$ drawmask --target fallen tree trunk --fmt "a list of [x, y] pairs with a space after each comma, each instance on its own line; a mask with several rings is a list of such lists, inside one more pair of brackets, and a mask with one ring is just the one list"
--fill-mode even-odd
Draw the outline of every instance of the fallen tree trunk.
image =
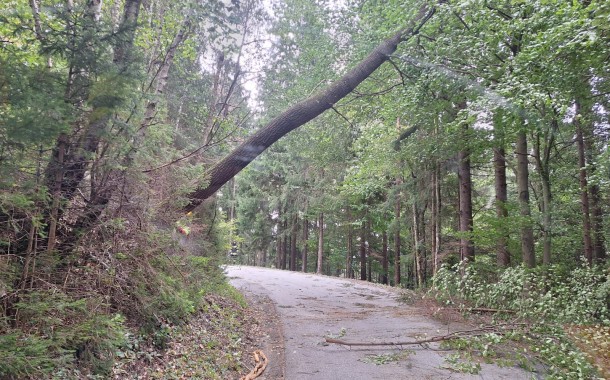
[[421, 28], [432, 16], [437, 8], [425, 5], [420, 8], [418, 13], [410, 23], [409, 27], [400, 31], [379, 45], [363, 60], [355, 67], [327, 88], [296, 104], [276, 117], [266, 126], [254, 134], [223, 159], [212, 167], [206, 174], [206, 186], [197, 190], [190, 194], [190, 203], [183, 209], [187, 214], [212, 195], [223, 185], [231, 179], [271, 145], [293, 130], [307, 123], [329, 109], [337, 102], [350, 93], [382, 65], [397, 48], [398, 44], [409, 39], [418, 33]]

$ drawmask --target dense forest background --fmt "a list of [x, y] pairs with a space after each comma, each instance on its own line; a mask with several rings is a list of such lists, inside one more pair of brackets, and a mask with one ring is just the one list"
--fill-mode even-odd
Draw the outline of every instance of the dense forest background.
[[[0, 12], [0, 323], [0, 376], [49, 376], [64, 367], [106, 375], [128, 331], [140, 331], [163, 342], [163, 326], [186, 319], [199, 309], [203, 294], [228, 291], [218, 267], [228, 256], [241, 263], [349, 277], [409, 288], [435, 288], [439, 300], [518, 312], [523, 318], [535, 316], [548, 327], [579, 324], [579, 336], [587, 339], [608, 333], [610, 293], [608, 262], [610, 191], [610, 4], [603, 1], [522, 0], [432, 2], [423, 8], [431, 15], [354, 91], [329, 106], [328, 111], [266, 149], [236, 177], [191, 213], [193, 193], [209, 185], [206, 173], [220, 159], [291, 106], [330, 85], [367, 56], [382, 41], [408, 27], [423, 5], [412, 1], [213, 1], [203, 2], [155, 0], [7, 0]], [[548, 345], [558, 364], [570, 356], [571, 349], [556, 352]], [[582, 363], [582, 379], [591, 376], [592, 367]]]

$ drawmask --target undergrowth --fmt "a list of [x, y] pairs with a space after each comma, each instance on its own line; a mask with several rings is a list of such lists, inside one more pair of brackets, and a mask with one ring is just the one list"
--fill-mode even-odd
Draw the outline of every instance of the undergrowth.
[[187, 322], [194, 314], [209, 311], [210, 305], [204, 300], [211, 294], [221, 294], [243, 305], [246, 301], [228, 287], [221, 268], [225, 247], [218, 243], [226, 232], [217, 226], [208, 230], [206, 250], [190, 248], [200, 246], [194, 237], [179, 236], [169, 227], [135, 229], [128, 221], [115, 219], [104, 223], [94, 230], [69, 257], [52, 260], [42, 254], [36, 258], [36, 268], [23, 279], [23, 261], [4, 256], [1, 264], [0, 283], [0, 379], [69, 379], [80, 378], [101, 379], [110, 377], [116, 359], [125, 360], [125, 354], [146, 346], [165, 349], [172, 338], [172, 332]]
[[[541, 369], [550, 379], [595, 379], [610, 375], [609, 369], [610, 355], [608, 350], [610, 339], [610, 275], [607, 268], [584, 265], [569, 269], [559, 265], [530, 269], [521, 266], [494, 271], [489, 266], [473, 264], [468, 265], [458, 264], [451, 267], [446, 265], [439, 270], [434, 278], [433, 295], [444, 304], [467, 312], [483, 308], [493, 310], [495, 322], [499, 324], [510, 324], [513, 329], [500, 335], [490, 334], [449, 342], [447, 347], [475, 353], [482, 359], [512, 357], [512, 364], [517, 364], [529, 370]], [[509, 344], [512, 352], [499, 354]]]

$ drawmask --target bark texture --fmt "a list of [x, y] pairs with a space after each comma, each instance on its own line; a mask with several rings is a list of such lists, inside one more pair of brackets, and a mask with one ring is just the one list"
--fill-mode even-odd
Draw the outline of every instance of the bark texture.
[[[459, 199], [460, 231], [463, 234], [460, 240], [460, 259], [470, 261], [474, 260], [475, 255], [474, 244], [470, 236], [473, 230], [472, 192], [471, 166], [470, 163], [470, 152], [467, 147], [458, 153], [459, 169], [458, 175], [459, 181], [459, 191], [460, 195]], [[465, 124], [463, 127], [465, 134], [468, 129], [468, 125]]]
[[388, 238], [387, 231], [383, 231], [382, 236], [382, 256], [381, 260], [382, 268], [382, 272], [381, 276], [380, 281], [383, 284], [388, 284]]
[[515, 152], [517, 160], [517, 182], [519, 197], [520, 214], [524, 220], [521, 230], [521, 244], [523, 263], [528, 267], [533, 268], [535, 265], [535, 256], [533, 230], [531, 223], [531, 213], [529, 199], [529, 175], [527, 143], [527, 137], [524, 131], [519, 131], [517, 137]]
[[301, 268], [302, 272], [306, 273], [307, 271], [308, 247], [308, 243], [309, 223], [307, 217], [305, 217], [303, 223], [303, 248], [302, 255]]
[[510, 254], [508, 250], [508, 237], [505, 231], [504, 225], [508, 216], [508, 210], [506, 206], [508, 198], [506, 168], [505, 150], [503, 146], [494, 148], [494, 161], [495, 183], [495, 200], [496, 214], [501, 228], [496, 247], [497, 263], [499, 267], [508, 267], [510, 264]]
[[580, 104], [577, 100], [575, 104], [575, 112], [576, 116], [574, 122], [576, 129], [576, 139], [578, 154], [579, 180], [580, 186], [581, 209], [583, 222], [583, 226], [582, 231], [583, 235], [584, 255], [590, 265], [593, 261], [594, 251], [591, 233], [592, 228], [590, 214], [590, 206], [588, 186], [587, 176], [585, 147], [583, 135], [583, 128], [580, 122]]
[[323, 255], [324, 233], [324, 217], [323, 213], [320, 213], [318, 222], [319, 226], [318, 245], [317, 265], [316, 272], [318, 274], [322, 274], [323, 268], [322, 263], [323, 265]]
[[360, 259], [360, 280], [367, 280], [367, 276], [366, 255], [366, 223], [363, 221], [361, 226], [359, 255]]
[[396, 199], [394, 211], [394, 215], [396, 223], [396, 228], [394, 234], [394, 242], [395, 248], [394, 269], [394, 286], [398, 286], [401, 281], [401, 238], [400, 234], [401, 226], [400, 220], [401, 210], [401, 196], [402, 195], [398, 194]]

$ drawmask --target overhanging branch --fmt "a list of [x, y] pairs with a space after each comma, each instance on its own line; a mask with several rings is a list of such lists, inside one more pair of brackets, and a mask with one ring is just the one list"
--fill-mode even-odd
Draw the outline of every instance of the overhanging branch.
[[436, 7], [423, 5], [408, 27], [402, 30], [380, 44], [362, 61], [338, 80], [325, 89], [294, 105], [275, 118], [266, 126], [255, 133], [227, 156], [216, 164], [206, 173], [205, 180], [207, 186], [199, 189], [190, 194], [190, 203], [184, 208], [184, 212], [190, 212], [215, 192], [244, 168], [266, 149], [286, 134], [312, 120], [330, 108], [341, 99], [350, 93], [382, 65], [396, 49], [399, 43], [409, 40], [412, 36], [416, 35], [423, 26], [436, 12]]

